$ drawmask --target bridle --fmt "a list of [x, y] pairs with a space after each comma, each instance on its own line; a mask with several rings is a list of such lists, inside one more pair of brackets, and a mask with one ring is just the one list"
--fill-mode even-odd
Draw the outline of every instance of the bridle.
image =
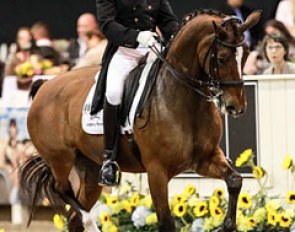
[[[192, 76], [180, 73], [172, 66], [168, 62], [161, 53], [155, 45], [151, 46], [150, 48], [165, 65], [172, 76], [197, 93], [206, 98], [207, 101], [220, 101], [223, 94], [221, 87], [239, 87], [243, 86], [244, 82], [243, 80], [220, 80], [218, 73], [218, 51], [217, 46], [220, 45], [230, 48], [236, 48], [242, 46], [244, 43], [244, 37], [240, 42], [236, 43], [232, 43], [224, 41], [220, 38], [214, 33], [212, 37], [212, 41], [203, 61], [203, 69], [205, 66], [206, 61], [209, 57], [209, 74], [203, 74], [202, 78], [198, 78], [197, 76]], [[221, 25], [223, 27], [227, 26], [230, 23], [241, 23], [240, 20], [233, 16], [229, 16], [224, 19]]]

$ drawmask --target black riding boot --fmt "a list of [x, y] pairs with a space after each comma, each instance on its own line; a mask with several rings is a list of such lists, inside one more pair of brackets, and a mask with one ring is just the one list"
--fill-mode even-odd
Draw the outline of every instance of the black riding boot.
[[116, 162], [113, 162], [117, 155], [112, 153], [118, 152], [119, 134], [119, 123], [118, 118], [119, 106], [116, 106], [109, 104], [106, 99], [104, 107], [103, 119], [104, 133], [104, 137], [105, 149], [103, 155], [103, 164], [100, 175], [99, 185], [104, 186], [113, 186], [118, 185], [118, 180], [117, 175], [118, 167]]

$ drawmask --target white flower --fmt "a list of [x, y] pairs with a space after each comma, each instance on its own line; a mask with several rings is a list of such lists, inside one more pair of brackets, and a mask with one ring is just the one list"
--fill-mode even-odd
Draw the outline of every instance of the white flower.
[[203, 226], [204, 224], [204, 220], [201, 218], [197, 218], [199, 219], [194, 220], [191, 228], [191, 232], [204, 232]]
[[[106, 212], [110, 215], [112, 215], [112, 211], [110, 207], [108, 205], [104, 204], [100, 203], [102, 202], [97, 201], [95, 205], [94, 205], [90, 211], [90, 214], [93, 216], [91, 217], [97, 219], [101, 213]], [[99, 226], [101, 225], [100, 220], [96, 220]]]
[[147, 207], [143, 206], [138, 206], [140, 207], [137, 207], [134, 211], [132, 215], [132, 220], [134, 224], [135, 227], [137, 228], [145, 226], [145, 218], [151, 213], [149, 209]]

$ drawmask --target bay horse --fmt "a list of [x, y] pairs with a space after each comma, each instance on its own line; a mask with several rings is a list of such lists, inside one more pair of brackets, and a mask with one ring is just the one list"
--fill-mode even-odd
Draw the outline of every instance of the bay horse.
[[[243, 39], [243, 32], [254, 26], [259, 20], [261, 11], [253, 11], [244, 23], [238, 21], [237, 19], [212, 10], [200, 10], [186, 17], [185, 22], [173, 40], [158, 74], [155, 86], [151, 94], [149, 103], [134, 124], [134, 136], [141, 153], [141, 163], [134, 155], [125, 134], [120, 136], [120, 154], [117, 159], [122, 171], [134, 173], [147, 173], [150, 191], [158, 218], [159, 232], [175, 232], [176, 228], [168, 205], [168, 182], [176, 175], [185, 171], [193, 171], [203, 176], [225, 180], [229, 195], [229, 204], [223, 227], [225, 231], [234, 231], [236, 227], [236, 210], [237, 200], [242, 184], [242, 176], [235, 171], [219, 146], [222, 130], [220, 111], [235, 116], [242, 114], [246, 109], [246, 98], [241, 77], [241, 70], [248, 54], [248, 48]], [[94, 77], [99, 68], [84, 68], [65, 73], [42, 85], [36, 95], [29, 110], [27, 122], [28, 130], [32, 141], [41, 156], [33, 157], [24, 164], [21, 171], [21, 181], [22, 187], [31, 199], [33, 209], [37, 201], [43, 194], [47, 196], [52, 205], [57, 207], [61, 203], [70, 204], [74, 210], [69, 219], [69, 231], [83, 231], [80, 209], [89, 211], [96, 202], [102, 190], [98, 184], [98, 175], [102, 164], [103, 136], [86, 134], [81, 127], [81, 116], [83, 104], [90, 89], [94, 82]], [[69, 179], [70, 171], [74, 166], [80, 179], [80, 187], [78, 193], [74, 195]]]

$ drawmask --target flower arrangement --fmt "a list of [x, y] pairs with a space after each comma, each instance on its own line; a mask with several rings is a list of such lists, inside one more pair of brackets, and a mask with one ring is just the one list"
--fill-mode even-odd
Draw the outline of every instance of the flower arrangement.
[[[242, 232], [280, 232], [295, 231], [295, 211], [294, 207], [295, 203], [295, 191], [289, 191], [284, 199], [277, 196], [269, 196], [269, 190], [270, 188], [266, 186], [268, 177], [267, 171], [260, 166], [256, 166], [253, 161], [254, 155], [251, 149], [242, 152], [235, 162], [237, 167], [247, 166], [252, 169], [253, 177], [257, 180], [259, 188], [256, 194], [251, 195], [247, 192], [241, 192], [238, 199], [237, 222], [237, 231]], [[101, 231], [106, 232], [114, 232], [123, 231], [142, 232], [140, 231], [151, 232], [158, 231], [157, 226], [157, 218], [151, 196], [142, 194], [136, 191], [130, 183], [126, 183], [128, 184], [118, 188], [118, 192], [111, 194], [103, 193], [97, 203], [91, 211], [96, 212], [97, 224]], [[215, 189], [209, 197], [201, 197], [194, 185], [189, 185], [184, 189], [182, 193], [174, 195], [170, 200], [169, 205], [177, 227], [177, 231], [184, 232], [212, 232], [219, 231], [222, 227], [228, 203], [224, 189], [220, 188]], [[55, 215], [53, 220], [57, 228], [61, 231], [66, 232], [66, 220], [64, 216]], [[295, 165], [289, 155], [284, 159], [283, 169], [295, 172]]]
[[29, 78], [36, 74], [39, 75], [43, 74], [44, 70], [46, 70], [52, 67], [54, 65], [53, 64], [50, 60], [46, 59], [39, 59], [41, 58], [37, 55], [31, 55], [28, 60], [22, 63], [18, 64], [15, 68], [15, 72], [18, 78]]

